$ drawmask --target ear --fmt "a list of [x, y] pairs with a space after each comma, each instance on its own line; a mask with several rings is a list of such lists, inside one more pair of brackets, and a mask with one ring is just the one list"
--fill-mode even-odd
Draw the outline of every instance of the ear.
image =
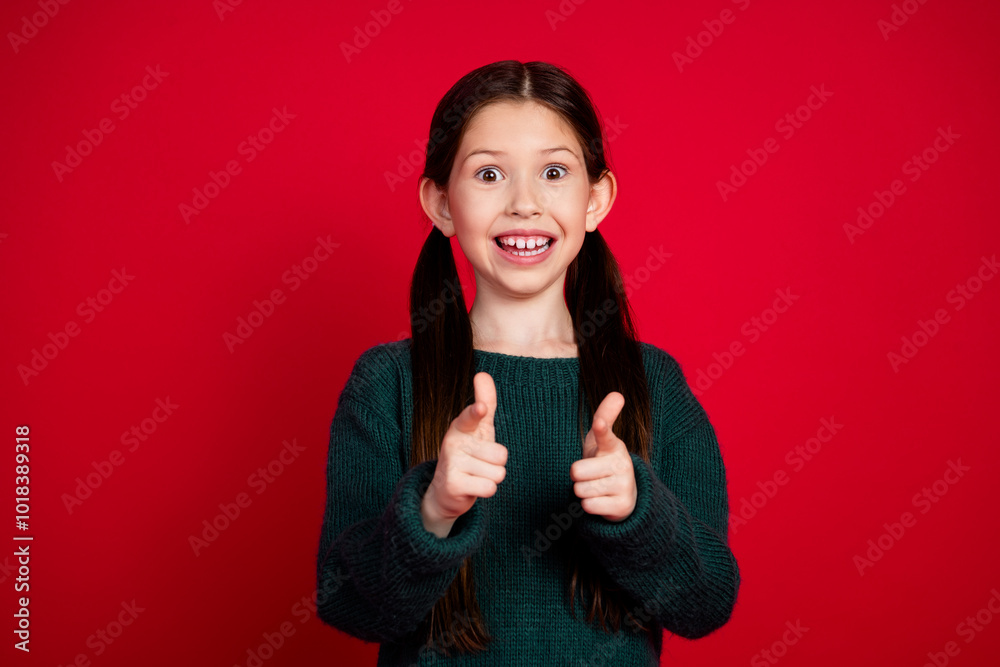
[[604, 173], [598, 181], [591, 186], [586, 219], [586, 228], [588, 232], [596, 230], [598, 225], [610, 211], [617, 194], [617, 184], [615, 176], [610, 169], [606, 169]]
[[434, 224], [447, 238], [456, 234], [448, 206], [447, 191], [439, 188], [431, 179], [424, 177], [420, 180], [419, 195], [421, 205], [424, 211]]

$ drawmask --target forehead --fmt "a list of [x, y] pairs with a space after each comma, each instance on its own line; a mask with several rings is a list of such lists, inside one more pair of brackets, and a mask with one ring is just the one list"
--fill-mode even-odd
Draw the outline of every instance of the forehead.
[[569, 141], [574, 148], [577, 139], [572, 128], [562, 116], [548, 107], [533, 101], [518, 102], [506, 101], [492, 102], [478, 110], [470, 120], [461, 141], [459, 152], [463, 153], [482, 148], [505, 151], [520, 146], [534, 148], [538, 145], [556, 140]]

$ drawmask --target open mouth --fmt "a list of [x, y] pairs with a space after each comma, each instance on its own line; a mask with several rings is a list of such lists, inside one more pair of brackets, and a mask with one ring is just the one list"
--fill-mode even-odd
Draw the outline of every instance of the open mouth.
[[508, 237], [498, 236], [494, 240], [498, 247], [508, 253], [516, 256], [529, 257], [541, 254], [548, 251], [555, 239], [547, 237], [536, 236], [528, 237]]

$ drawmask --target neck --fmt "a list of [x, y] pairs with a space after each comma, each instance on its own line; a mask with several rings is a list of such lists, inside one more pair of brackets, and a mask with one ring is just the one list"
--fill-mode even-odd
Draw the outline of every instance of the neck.
[[478, 290], [469, 315], [472, 324], [474, 347], [478, 349], [503, 352], [510, 350], [528, 350], [561, 352], [576, 351], [576, 346], [572, 318], [566, 305], [561, 283], [555, 283], [543, 291], [530, 296], [519, 297], [499, 294], [487, 288]]

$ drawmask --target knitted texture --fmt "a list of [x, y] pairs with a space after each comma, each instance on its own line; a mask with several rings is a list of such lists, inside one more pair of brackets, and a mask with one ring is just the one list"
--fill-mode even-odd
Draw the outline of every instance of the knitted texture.
[[[440, 538], [424, 528], [420, 512], [422, 496], [433, 477], [437, 459], [409, 467], [413, 397], [408, 339], [373, 346], [359, 356], [340, 396], [332, 422], [327, 471], [327, 497], [317, 562], [320, 619], [364, 641], [381, 642], [377, 665], [659, 665], [663, 629], [689, 639], [704, 637], [730, 620], [740, 583], [739, 567], [727, 541], [728, 502], [725, 469], [713, 427], [673, 356], [652, 344], [641, 342], [652, 413], [651, 463], [632, 453], [638, 499], [631, 515], [617, 523], [582, 511], [569, 474], [571, 464], [583, 456], [578, 426], [580, 359], [524, 357], [474, 350], [475, 370], [490, 373], [496, 388], [495, 437], [509, 450], [505, 477], [492, 497], [479, 499], [455, 523], [447, 538]], [[477, 599], [492, 640], [484, 652], [446, 656], [435, 646], [426, 646], [429, 611], [453, 582], [464, 559], [472, 555]], [[588, 557], [608, 584], [618, 588], [630, 611], [653, 629], [649, 634], [624, 624], [616, 635], [587, 620], [580, 596], [571, 610], [567, 591], [572, 558]], [[460, 630], [464, 619], [454, 618], [449, 627]], [[584, 413], [584, 434], [590, 427], [590, 416]]]

